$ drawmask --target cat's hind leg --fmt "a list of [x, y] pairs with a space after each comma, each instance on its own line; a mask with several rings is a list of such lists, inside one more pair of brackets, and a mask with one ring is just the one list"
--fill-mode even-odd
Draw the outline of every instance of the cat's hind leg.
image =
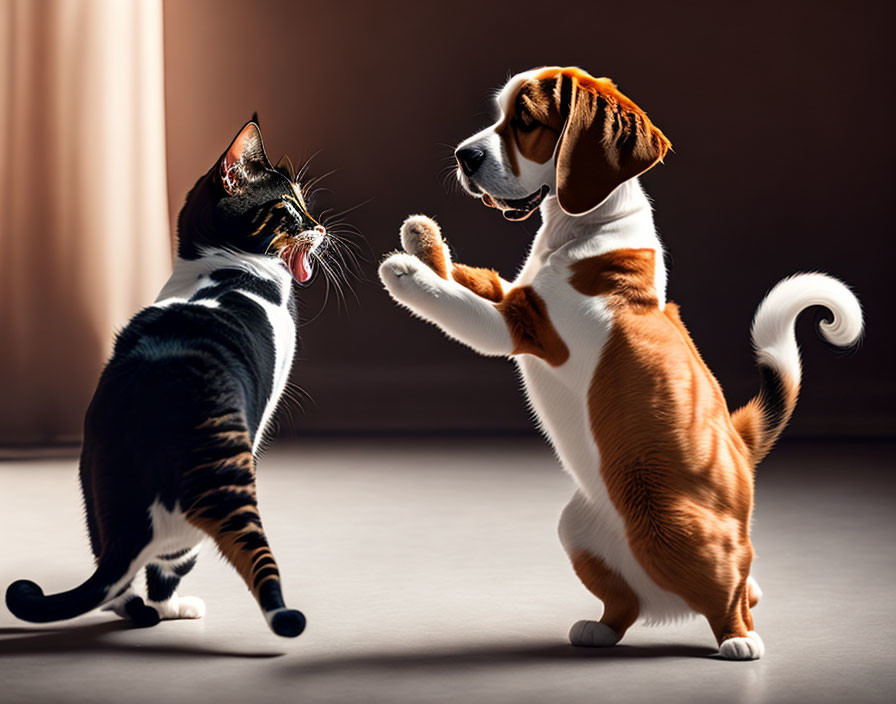
[[146, 565], [147, 604], [157, 610], [161, 619], [199, 619], [205, 615], [205, 604], [201, 598], [193, 596], [178, 596], [176, 590], [182, 578], [195, 566], [198, 555], [198, 546], [184, 553], [165, 559], [170, 556], [162, 556]]
[[262, 527], [253, 492], [229, 497], [244, 503], [231, 512], [217, 518], [213, 517], [222, 512], [221, 507], [210, 507], [191, 516], [215, 541], [221, 553], [237, 570], [256, 599], [272, 631], [278, 635], [286, 637], [297, 637], [305, 629], [305, 617], [300, 611], [287, 608], [283, 598], [279, 570]]
[[296, 637], [305, 629], [305, 616], [300, 611], [287, 608], [283, 599], [279, 570], [263, 529], [257, 505], [255, 481], [255, 460], [247, 431], [232, 429], [225, 432], [220, 430], [211, 437], [221, 436], [220, 446], [204, 448], [205, 455], [218, 458], [199, 464], [184, 475], [190, 490], [185, 498], [187, 520], [212, 538], [222, 554], [237, 570], [258, 602], [272, 631], [282, 637]]

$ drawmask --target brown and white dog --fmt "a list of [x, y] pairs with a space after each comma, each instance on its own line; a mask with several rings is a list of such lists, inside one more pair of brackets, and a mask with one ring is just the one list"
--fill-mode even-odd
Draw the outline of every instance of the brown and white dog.
[[457, 147], [458, 176], [466, 189], [511, 219], [523, 219], [540, 205], [542, 222], [525, 265], [512, 284], [491, 270], [454, 263], [434, 221], [421, 216], [409, 218], [400, 231], [404, 252], [391, 255], [380, 265], [381, 280], [396, 301], [482, 354], [513, 357], [521, 371], [531, 406], [578, 489], [560, 519], [559, 536], [581, 581], [605, 604], [601, 621], [579, 621], [569, 631], [570, 642], [582, 646], [613, 646], [638, 618], [657, 623], [699, 613], [707, 618], [726, 659], [759, 659], [764, 649], [750, 614], [761, 593], [750, 574], [753, 551], [750, 538], [754, 470], [789, 420], [797, 399], [802, 371], [793, 326], [800, 311], [813, 304], [828, 307], [833, 319], [820, 325], [824, 338], [840, 347], [857, 342], [863, 328], [859, 301], [841, 282], [822, 274], [801, 274], [778, 283], [759, 306], [751, 329], [762, 383], [757, 397], [731, 414], [720, 387], [694, 345], [674, 303], [666, 302], [666, 269], [648, 201], [636, 177], [662, 160], [670, 143], [645, 113], [605, 78], [594, 78], [578, 68], [536, 69], [513, 77], [499, 94], [500, 120]]

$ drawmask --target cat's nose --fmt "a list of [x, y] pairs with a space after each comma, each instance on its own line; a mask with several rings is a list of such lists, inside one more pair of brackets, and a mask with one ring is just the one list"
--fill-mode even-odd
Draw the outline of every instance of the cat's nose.
[[485, 159], [485, 151], [477, 147], [468, 146], [460, 148], [455, 152], [455, 156], [458, 163], [464, 174], [469, 177], [475, 173]]

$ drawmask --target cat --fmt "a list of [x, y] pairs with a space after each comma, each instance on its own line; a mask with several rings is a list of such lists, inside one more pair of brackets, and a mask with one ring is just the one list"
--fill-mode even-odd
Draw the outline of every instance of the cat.
[[[91, 545], [97, 569], [80, 587], [46, 597], [38, 584], [22, 579], [8, 586], [6, 602], [13, 615], [30, 622], [46, 622], [72, 618], [102, 605], [139, 627], [153, 626], [162, 619], [201, 618], [206, 610], [201, 598], [176, 596], [178, 583], [195, 565], [200, 544], [209, 536], [250, 588], [274, 634], [297, 637], [307, 623], [302, 612], [285, 607], [278, 568], [263, 530], [256, 499], [255, 470], [259, 446], [287, 382], [297, 342], [297, 311], [292, 279], [306, 284], [330, 242], [325, 228], [310, 215], [290, 165], [272, 166], [265, 152], [260, 130], [254, 117], [241, 130], [224, 153], [190, 191], [178, 219], [178, 253], [173, 273], [154, 303], [136, 314], [116, 339], [112, 357], [103, 372], [85, 418], [80, 475]], [[145, 567], [146, 601], [133, 590], [132, 580]]]

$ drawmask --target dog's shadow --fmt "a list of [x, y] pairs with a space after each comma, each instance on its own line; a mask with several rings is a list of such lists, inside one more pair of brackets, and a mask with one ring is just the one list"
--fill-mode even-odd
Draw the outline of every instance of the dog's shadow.
[[308, 659], [292, 662], [285, 666], [284, 674], [309, 676], [335, 674], [360, 670], [399, 671], [414, 668], [436, 671], [443, 670], [467, 671], [472, 668], [485, 668], [557, 662], [572, 662], [593, 663], [601, 661], [610, 662], [633, 659], [692, 658], [707, 658], [717, 655], [717, 649], [699, 646], [673, 645], [634, 646], [620, 645], [609, 648], [586, 648], [576, 647], [552, 641], [510, 646], [504, 643], [491, 643], [468, 647], [437, 649], [417, 648], [410, 650]]
[[[363, 653], [346, 656], [304, 657], [287, 664], [286, 673], [307, 676], [336, 674], [360, 670], [403, 670], [410, 667], [434, 670], [460, 670], [551, 662], [587, 662], [674, 658], [703, 658], [715, 656], [718, 651], [707, 647], [683, 645], [620, 645], [610, 648], [579, 648], [552, 640], [511, 646], [501, 642], [462, 647], [438, 647]], [[34, 655], [57, 655], [111, 653], [116, 654], [131, 653], [142, 656], [149, 654], [183, 657], [225, 657], [263, 659], [281, 656], [285, 652], [242, 652], [229, 649], [218, 649], [190, 643], [148, 642], [142, 638], [118, 638], [114, 635], [136, 630], [123, 620], [112, 620], [81, 625], [58, 627], [0, 627], [0, 658]]]
[[96, 623], [59, 627], [12, 627], [0, 628], [0, 658], [32, 655], [122, 653], [169, 655], [180, 657], [196, 656], [201, 657], [267, 658], [281, 656], [284, 652], [241, 652], [232, 650], [209, 648], [197, 644], [157, 643], [147, 643], [141, 638], [126, 639], [109, 637], [119, 633], [137, 630], [124, 620], [113, 620]]

